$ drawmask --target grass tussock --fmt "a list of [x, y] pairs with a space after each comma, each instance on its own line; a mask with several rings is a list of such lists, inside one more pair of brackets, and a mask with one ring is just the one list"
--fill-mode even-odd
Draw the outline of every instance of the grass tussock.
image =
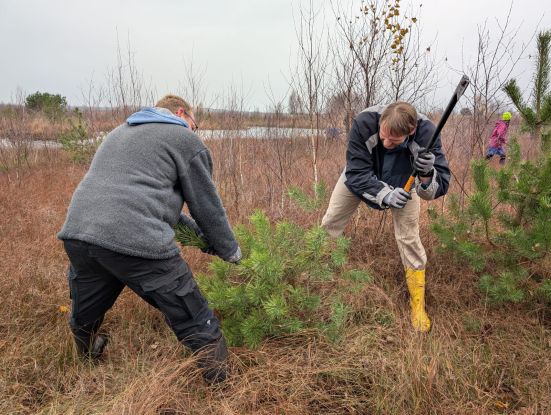
[[[27, 165], [0, 174], [0, 262], [0, 289], [3, 294], [0, 317], [0, 413], [19, 414], [421, 414], [551, 414], [551, 330], [538, 319], [538, 311], [517, 305], [499, 309], [490, 308], [476, 287], [477, 277], [436, 253], [435, 238], [429, 232], [425, 211], [422, 215], [422, 236], [429, 258], [427, 303], [435, 327], [429, 335], [418, 335], [411, 330], [402, 272], [394, 241], [390, 216], [361, 207], [347, 231], [351, 239], [350, 267], [369, 270], [374, 279], [345, 299], [352, 310], [344, 337], [335, 344], [313, 330], [266, 341], [255, 351], [237, 347], [231, 350], [231, 377], [222, 387], [206, 387], [188, 354], [177, 342], [160, 315], [132, 293], [125, 291], [107, 316], [104, 327], [112, 336], [104, 361], [96, 366], [77, 361], [67, 323], [68, 292], [65, 275], [66, 259], [56, 233], [61, 227], [72, 192], [86, 171], [86, 167], [72, 165], [62, 153], [48, 152]], [[311, 171], [307, 141], [221, 140], [208, 143], [213, 153], [215, 178], [233, 224], [244, 220], [257, 208], [263, 208], [273, 221], [284, 217], [307, 227], [317, 222], [324, 212], [303, 212], [288, 199], [286, 190], [291, 184], [311, 191]], [[322, 142], [319, 149], [320, 173], [330, 190], [343, 168], [345, 144]], [[207, 269], [209, 256], [185, 247], [184, 255], [195, 272]], [[465, 165], [457, 150], [451, 167]], [[451, 191], [460, 192], [457, 183]]]

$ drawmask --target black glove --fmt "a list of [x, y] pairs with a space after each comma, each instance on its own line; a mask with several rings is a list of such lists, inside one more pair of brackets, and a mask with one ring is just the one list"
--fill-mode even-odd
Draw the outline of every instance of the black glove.
[[190, 217], [181, 212], [180, 215], [179, 222], [185, 226], [193, 230], [197, 235], [201, 239], [208, 245], [204, 248], [201, 248], [201, 251], [210, 255], [217, 255], [217, 254], [213, 247], [209, 244], [208, 240], [202, 231], [194, 220]]
[[[217, 255], [215, 249], [211, 246], [210, 245], [206, 247], [201, 249], [202, 252], [211, 255]], [[205, 239], [204, 237], [203, 235], [203, 239]]]
[[411, 199], [411, 195], [406, 191], [402, 188], [395, 188], [383, 198], [383, 203], [388, 206], [400, 209], [406, 205], [407, 201]]
[[432, 176], [435, 160], [435, 155], [432, 153], [427, 151], [423, 148], [420, 148], [414, 160], [414, 169], [418, 172], [420, 176], [425, 177]]
[[208, 240], [204, 234], [200, 229], [201, 228], [197, 228], [196, 232], [199, 237], [208, 244], [205, 248], [201, 248], [201, 251], [206, 254], [211, 255], [217, 256], [218, 255], [216, 251], [212, 245], [211, 246]]

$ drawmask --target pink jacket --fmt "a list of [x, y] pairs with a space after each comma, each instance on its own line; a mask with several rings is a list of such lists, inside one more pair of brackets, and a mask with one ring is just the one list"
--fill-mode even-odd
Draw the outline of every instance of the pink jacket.
[[491, 147], [498, 148], [502, 148], [507, 142], [506, 136], [509, 124], [510, 123], [502, 120], [498, 120], [495, 125], [494, 129], [490, 138], [489, 145]]

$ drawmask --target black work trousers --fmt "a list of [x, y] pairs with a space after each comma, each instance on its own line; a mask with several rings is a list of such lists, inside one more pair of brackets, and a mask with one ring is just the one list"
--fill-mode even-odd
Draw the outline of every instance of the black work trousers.
[[218, 321], [198, 287], [187, 264], [179, 255], [168, 259], [147, 259], [125, 255], [101, 247], [77, 240], [65, 240], [64, 247], [70, 261], [68, 276], [72, 305], [70, 324], [77, 344], [90, 344], [102, 323], [105, 314], [113, 305], [124, 287], [128, 287], [151, 305], [163, 313], [166, 321], [180, 341], [194, 352], [219, 340], [222, 336]]

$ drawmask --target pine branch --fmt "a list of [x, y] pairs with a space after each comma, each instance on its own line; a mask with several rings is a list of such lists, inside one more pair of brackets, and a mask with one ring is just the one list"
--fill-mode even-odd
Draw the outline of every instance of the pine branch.
[[515, 79], [512, 79], [507, 82], [503, 88], [503, 90], [510, 99], [517, 110], [520, 113], [526, 124], [530, 129], [534, 129], [536, 126], [536, 117], [533, 111], [524, 104], [520, 90], [517, 84]]
[[549, 87], [549, 78], [550, 68], [549, 55], [551, 39], [551, 31], [547, 31], [539, 33], [537, 43], [537, 56], [536, 71], [534, 83], [534, 89], [533, 93], [534, 97], [534, 106], [536, 110], [536, 116], [540, 115], [543, 98]]
[[326, 192], [326, 186], [324, 182], [320, 182], [318, 183], [314, 183], [313, 187], [314, 197], [307, 196], [309, 195], [300, 188], [295, 186], [290, 187], [287, 192], [290, 199], [300, 207], [304, 210], [308, 212], [312, 212], [320, 208], [325, 198]]
[[262, 305], [266, 313], [271, 320], [276, 320], [276, 319], [285, 317], [289, 311], [287, 303], [283, 295], [279, 294], [274, 294], [267, 300], [262, 303]]
[[476, 189], [480, 192], [487, 193], [490, 187], [489, 178], [489, 172], [488, 163], [483, 160], [478, 160], [472, 163], [472, 176], [475, 183]]
[[190, 227], [179, 222], [175, 227], [175, 239], [183, 245], [186, 246], [195, 247], [200, 249], [204, 249], [208, 248], [207, 242], [203, 239]]
[[518, 86], [515, 79], [511, 79], [504, 85], [503, 90], [510, 99], [519, 112], [523, 113], [525, 106], [523, 102], [522, 95]]
[[482, 291], [486, 293], [491, 302], [498, 304], [503, 303], [508, 301], [513, 302], [520, 302], [525, 298], [525, 294], [521, 287], [522, 280], [526, 277], [526, 272], [521, 270], [514, 271], [507, 271], [500, 273], [497, 278], [487, 274], [482, 276], [479, 284]]

